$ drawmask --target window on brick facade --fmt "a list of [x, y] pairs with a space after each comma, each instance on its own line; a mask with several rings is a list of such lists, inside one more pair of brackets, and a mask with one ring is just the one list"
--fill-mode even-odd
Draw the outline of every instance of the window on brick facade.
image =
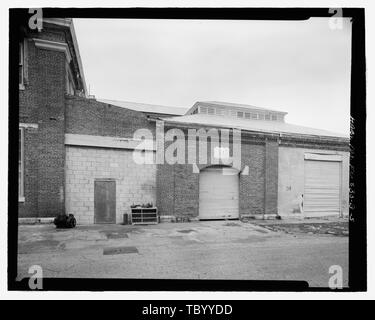
[[258, 119], [258, 114], [256, 113], [251, 113], [251, 119]]
[[24, 71], [25, 64], [24, 60], [25, 60], [24, 48], [24, 44], [25, 43], [21, 42], [19, 44], [19, 86], [22, 87], [24, 86], [24, 81], [25, 69]]
[[245, 113], [245, 119], [250, 119], [250, 113]]
[[270, 120], [270, 114], [266, 114], [265, 116], [265, 120]]
[[19, 148], [18, 167], [18, 174], [19, 172], [18, 179], [18, 185], [19, 201], [24, 201], [24, 130], [23, 128], [19, 128]]
[[238, 111], [237, 114], [238, 119], [239, 118], [243, 118], [244, 114], [243, 112]]
[[277, 115], [273, 114], [271, 116], [271, 120], [273, 121], [277, 121]]
[[259, 115], [258, 113], [258, 119], [260, 120], [264, 120], [264, 114], [260, 113]]

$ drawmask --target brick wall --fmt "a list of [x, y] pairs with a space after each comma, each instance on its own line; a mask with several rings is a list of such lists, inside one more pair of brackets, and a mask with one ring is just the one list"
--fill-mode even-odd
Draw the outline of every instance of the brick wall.
[[34, 128], [24, 128], [24, 192], [25, 202], [19, 202], [19, 217], [37, 216], [38, 208], [38, 129]]
[[66, 133], [107, 136], [128, 137], [133, 137], [134, 132], [138, 129], [142, 128], [149, 129], [154, 135], [155, 129], [155, 124], [149, 121], [143, 113], [119, 107], [96, 101], [97, 100], [83, 98], [75, 96], [66, 96]]
[[[157, 205], [161, 215], [173, 215], [179, 217], [198, 217], [199, 193], [198, 192], [199, 177], [199, 173], [194, 173], [192, 164], [169, 164], [165, 162], [164, 164], [157, 164], [157, 177], [156, 181], [157, 193]], [[165, 148], [166, 148], [173, 142], [165, 142]], [[188, 148], [186, 147], [185, 157], [187, 163], [187, 152]]]
[[247, 142], [242, 144], [241, 153], [242, 151], [242, 160], [241, 158], [243, 169], [246, 165], [248, 168], [248, 174], [240, 174], [240, 202], [239, 207], [240, 211], [240, 215], [245, 214], [257, 214], [255, 215], [263, 214], [265, 209], [265, 147], [263, 142], [256, 141], [252, 142]]
[[116, 223], [122, 223], [124, 213], [129, 213], [132, 204], [153, 202], [155, 205], [156, 199], [155, 189], [156, 171], [156, 166], [152, 164], [142, 165], [136, 164], [133, 160], [131, 150], [84, 147], [66, 146], [66, 211], [75, 215], [79, 224], [90, 224], [94, 223], [94, 179], [113, 178], [116, 182]]
[[156, 204], [158, 208], [160, 215], [174, 215], [174, 200], [175, 202], [174, 193], [174, 185], [175, 181], [174, 172], [174, 166], [167, 164], [157, 164], [156, 183]]
[[[118, 199], [117, 221], [121, 221], [123, 212], [127, 210], [132, 203], [137, 201], [148, 202], [156, 200], [161, 214], [194, 217], [198, 216], [199, 207], [199, 173], [194, 173], [192, 164], [181, 164], [175, 165], [163, 164], [141, 167], [137, 167], [130, 157], [131, 152], [123, 150], [69, 147], [65, 150], [64, 139], [65, 133], [124, 137], [131, 138], [137, 129], [148, 128], [155, 136], [155, 125], [142, 113], [79, 97], [65, 95], [65, 53], [36, 48], [33, 41], [29, 38], [27, 49], [27, 79], [24, 90], [19, 91], [20, 122], [36, 124], [38, 128], [26, 128], [24, 132], [25, 142], [25, 202], [19, 202], [19, 217], [37, 217], [54, 216], [65, 211], [65, 203], [69, 212], [76, 213], [80, 223], [93, 222], [93, 182], [95, 178], [116, 178]], [[241, 153], [242, 163], [241, 170], [248, 166], [248, 174], [240, 174], [240, 214], [276, 214], [278, 198], [278, 143], [272, 140], [266, 142], [266, 135], [256, 138], [242, 136], [243, 140]], [[295, 148], [305, 147], [319, 149], [348, 151], [348, 145], [334, 141], [310, 141], [311, 139], [283, 137], [282, 145]], [[57, 27], [51, 27], [31, 36], [63, 42], [70, 41], [65, 33]], [[208, 164], [211, 158], [209, 143], [208, 148]], [[134, 190], [128, 190], [132, 184], [136, 186]], [[203, 170], [206, 165], [198, 165], [199, 169]], [[65, 165], [65, 159], [70, 162]]]
[[175, 186], [174, 184], [174, 214], [179, 217], [198, 217], [199, 201], [199, 173], [193, 173], [193, 169], [191, 164], [186, 164], [184, 165], [180, 164], [175, 166], [174, 173]]
[[[65, 106], [65, 53], [36, 48], [33, 41], [29, 38], [27, 48], [27, 80], [24, 90], [20, 90], [19, 97], [19, 122], [24, 123], [38, 124], [38, 129], [25, 129], [25, 171], [24, 180], [25, 202], [19, 202], [19, 217], [41, 217], [54, 216], [64, 211], [64, 161], [65, 157], [64, 142], [65, 120], [64, 112]], [[43, 37], [63, 37], [63, 34], [46, 32], [34, 36]]]
[[[67, 146], [66, 155], [66, 210], [76, 216], [78, 223], [94, 223], [94, 179], [113, 178], [116, 182], [116, 222], [120, 224], [123, 220], [123, 214], [128, 213], [132, 204], [141, 203], [156, 202], [156, 165], [139, 165], [134, 162], [132, 156], [132, 150], [102, 148]], [[132, 138], [136, 129], [148, 129], [155, 135], [155, 123], [150, 122], [143, 113], [76, 96], [66, 96], [66, 133], [75, 134], [122, 137]]]
[[[192, 164], [188, 163], [188, 156], [189, 148], [194, 149], [191, 144], [185, 143], [185, 158], [186, 164], [177, 164], [171, 165], [167, 163], [157, 165], [157, 177], [156, 181], [157, 191], [157, 205], [161, 215], [174, 215], [180, 217], [198, 217], [199, 213], [199, 173], [194, 173]], [[266, 150], [264, 138], [258, 139], [248, 138], [241, 144], [241, 172], [247, 167], [246, 174], [240, 174], [239, 205], [240, 214], [263, 214], [265, 210], [266, 183], [265, 176]], [[200, 171], [213, 164], [211, 150], [211, 142], [209, 138], [207, 146], [207, 164], [196, 164]], [[269, 175], [269, 184], [277, 187], [277, 176]], [[268, 195], [271, 202], [275, 202], [277, 207], [277, 195], [272, 194], [270, 190]], [[173, 142], [165, 142], [164, 146], [165, 150]], [[230, 154], [233, 155], [233, 145], [230, 143]], [[198, 141], [196, 141], [195, 149], [198, 155]], [[187, 136], [187, 130], [183, 129], [186, 138]], [[165, 127], [166, 132], [172, 127]], [[270, 198], [275, 195], [275, 199]], [[269, 159], [271, 165], [272, 161]]]
[[267, 140], [265, 147], [265, 210], [265, 214], [277, 215], [278, 211], [278, 156], [279, 146], [278, 141], [272, 140]]
[[143, 113], [112, 106], [83, 98], [65, 95], [66, 58], [63, 52], [41, 49], [36, 47], [32, 38], [41, 38], [49, 40], [63, 42], [67, 41], [67, 34], [57, 27], [46, 26], [41, 33], [32, 33], [27, 41], [26, 72], [27, 77], [24, 90], [20, 90], [19, 97], [19, 123], [35, 124], [38, 128], [25, 128], [24, 135], [25, 140], [24, 153], [24, 188], [25, 202], [19, 202], [19, 217], [50, 217], [65, 212], [64, 204], [65, 176], [65, 133], [89, 134], [107, 136], [132, 137], [135, 130], [139, 128], [146, 128], [154, 132], [154, 124], [149, 122]]

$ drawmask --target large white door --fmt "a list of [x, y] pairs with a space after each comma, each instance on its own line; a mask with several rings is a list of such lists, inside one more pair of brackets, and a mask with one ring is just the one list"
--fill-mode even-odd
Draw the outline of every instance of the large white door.
[[328, 214], [340, 213], [340, 199], [341, 181], [340, 177], [341, 173], [341, 162], [332, 161], [305, 160], [305, 178], [304, 207], [304, 212], [306, 216], [320, 216]]
[[239, 217], [239, 175], [237, 170], [232, 168], [222, 168], [208, 168], [200, 172], [199, 185], [199, 219], [234, 219]]

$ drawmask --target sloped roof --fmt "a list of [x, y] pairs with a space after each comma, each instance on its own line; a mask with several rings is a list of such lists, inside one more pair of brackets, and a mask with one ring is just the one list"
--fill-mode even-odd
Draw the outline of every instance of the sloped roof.
[[214, 107], [219, 107], [228, 109], [233, 108], [246, 112], [246, 110], [260, 111], [267, 112], [272, 112], [280, 114], [285, 115], [288, 113], [286, 112], [268, 108], [261, 107], [245, 104], [234, 103], [215, 101], [198, 101], [185, 113], [187, 114], [191, 114], [199, 105], [203, 106]]
[[264, 111], [271, 111], [279, 113], [287, 114], [287, 112], [277, 110], [268, 108], [261, 107], [245, 104], [231, 103], [227, 102], [213, 101], [204, 101], [200, 102], [197, 103], [200, 103], [214, 105], [226, 107], [228, 107], [243, 108], [261, 110]]
[[97, 101], [109, 104], [116, 106], [133, 110], [142, 112], [151, 113], [163, 114], [174, 115], [183, 115], [187, 112], [187, 108], [178, 107], [174, 107], [158, 105], [149, 104], [133, 102], [113, 100], [103, 99], [99, 99], [98, 97]]
[[187, 115], [162, 119], [169, 123], [184, 124], [188, 125], [191, 124], [206, 126], [212, 126], [222, 128], [234, 128], [249, 131], [269, 133], [293, 134], [300, 135], [310, 135], [324, 137], [349, 138], [350, 137], [343, 134], [331, 132], [326, 130], [318, 129], [295, 125], [283, 122], [276, 121], [254, 120], [242, 119], [233, 117], [229, 117], [201, 114], [195, 114], [191, 115]]

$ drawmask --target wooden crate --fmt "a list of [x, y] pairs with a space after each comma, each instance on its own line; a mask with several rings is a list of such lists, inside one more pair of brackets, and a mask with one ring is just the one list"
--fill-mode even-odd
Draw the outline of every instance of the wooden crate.
[[136, 207], [138, 208], [131, 208], [131, 220], [132, 224], [158, 224], [159, 220], [158, 213], [158, 211], [156, 207], [146, 208]]

